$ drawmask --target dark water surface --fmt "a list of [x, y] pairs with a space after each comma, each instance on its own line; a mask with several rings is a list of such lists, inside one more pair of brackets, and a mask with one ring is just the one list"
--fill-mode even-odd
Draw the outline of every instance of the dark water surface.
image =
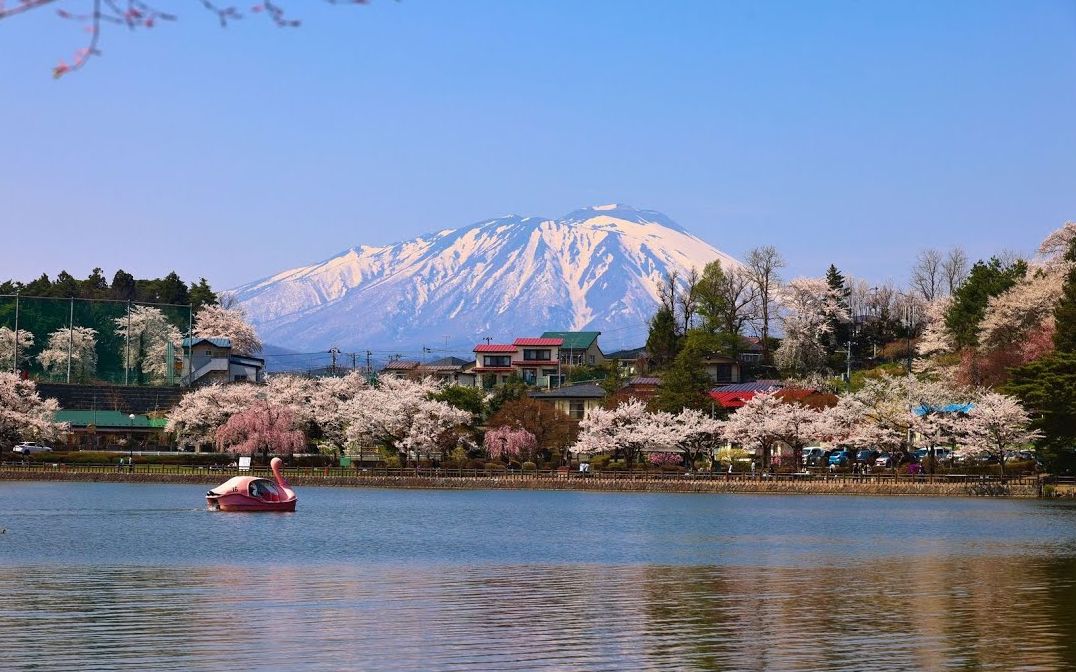
[[509, 491], [401, 491], [303, 488], [296, 514], [225, 514], [205, 511], [202, 486], [0, 482], [0, 631], [0, 670], [527, 670], [1076, 670], [1076, 505], [1054, 502], [963, 499], [625, 494]]

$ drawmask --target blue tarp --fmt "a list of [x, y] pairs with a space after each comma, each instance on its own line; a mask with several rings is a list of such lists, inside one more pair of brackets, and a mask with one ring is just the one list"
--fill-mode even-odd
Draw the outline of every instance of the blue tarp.
[[974, 403], [966, 403], [962, 404], [956, 403], [940, 406], [929, 406], [925, 404], [919, 406], [914, 409], [914, 413], [918, 416], [922, 416], [932, 413], [959, 413], [966, 414], [974, 407]]

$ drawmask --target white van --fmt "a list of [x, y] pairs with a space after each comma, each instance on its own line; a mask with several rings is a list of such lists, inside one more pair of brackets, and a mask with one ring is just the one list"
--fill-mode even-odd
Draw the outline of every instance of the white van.
[[52, 452], [52, 448], [44, 445], [33, 442], [24, 442], [17, 445], [12, 449], [14, 453], [26, 455], [43, 452]]

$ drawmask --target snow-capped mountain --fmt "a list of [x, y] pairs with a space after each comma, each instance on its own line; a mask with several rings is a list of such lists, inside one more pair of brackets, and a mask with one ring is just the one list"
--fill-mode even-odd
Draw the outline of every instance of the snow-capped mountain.
[[656, 308], [658, 282], [668, 271], [698, 268], [717, 258], [725, 267], [740, 263], [694, 236], [662, 214], [621, 205], [603, 205], [575, 211], [558, 219], [509, 215], [383, 247], [357, 246], [318, 264], [288, 270], [234, 289], [265, 342], [298, 350], [324, 350], [333, 345], [349, 349], [417, 351], [424, 345], [466, 352], [484, 336], [503, 341], [518, 336], [534, 336], [548, 330], [601, 330], [603, 348], [644, 343], [649, 319]]

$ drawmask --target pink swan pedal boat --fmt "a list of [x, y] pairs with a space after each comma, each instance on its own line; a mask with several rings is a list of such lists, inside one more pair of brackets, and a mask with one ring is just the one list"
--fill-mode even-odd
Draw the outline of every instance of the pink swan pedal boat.
[[250, 476], [237, 476], [208, 491], [206, 495], [207, 505], [210, 510], [227, 511], [282, 511], [291, 512], [295, 511], [297, 500], [295, 492], [290, 488], [282, 473], [282, 459], [273, 457], [270, 464], [275, 481], [265, 478]]

